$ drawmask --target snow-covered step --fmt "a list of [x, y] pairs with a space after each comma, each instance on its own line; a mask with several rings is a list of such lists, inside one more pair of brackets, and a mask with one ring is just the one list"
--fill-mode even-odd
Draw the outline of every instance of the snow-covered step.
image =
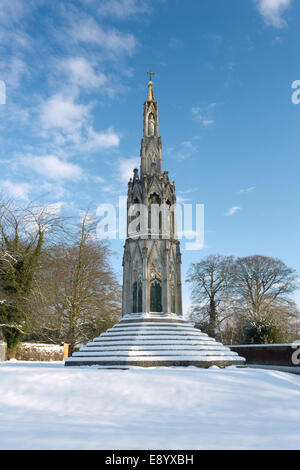
[[134, 337], [138, 337], [147, 339], [148, 338], [152, 338], [152, 337], [156, 339], [163, 338], [169, 339], [172, 338], [184, 337], [188, 334], [188, 337], [197, 338], [204, 338], [204, 336], [199, 333], [190, 332], [186, 334], [185, 334], [181, 332], [155, 332], [151, 333], [147, 332], [142, 332], [138, 331], [135, 336], [131, 332], [125, 333], [104, 333], [97, 339], [101, 339], [105, 340], [111, 338], [116, 339], [121, 338], [125, 338], [125, 339]]
[[147, 366], [152, 367], [156, 362], [167, 363], [170, 365], [174, 364], [175, 365], [182, 363], [185, 365], [189, 365], [191, 363], [196, 362], [209, 364], [212, 360], [216, 363], [228, 362], [235, 363], [242, 363], [240, 356], [230, 356], [232, 355], [224, 356], [219, 355], [211, 356], [198, 356], [174, 356], [170, 357], [162, 356], [157, 356], [154, 358], [150, 358], [147, 356], [124, 358], [118, 358], [114, 356], [109, 357], [100, 357], [94, 356], [86, 358], [72, 356], [72, 357], [67, 359], [69, 363], [82, 363], [82, 365], [89, 365], [89, 363], [100, 364], [102, 363], [121, 364], [139, 363], [144, 362], [143, 367]]
[[181, 326], [172, 327], [162, 326], [150, 326], [150, 325], [146, 327], [145, 326], [127, 327], [128, 328], [120, 327], [108, 329], [106, 333], [111, 332], [125, 332], [150, 331], [173, 331], [192, 332], [196, 332], [202, 334], [206, 334], [202, 332], [201, 331], [194, 328]]
[[[119, 345], [115, 346], [101, 345], [94, 345], [94, 343], [88, 343], [91, 345], [80, 348], [79, 352], [100, 351], [126, 351], [130, 350], [135, 351], [158, 351], [156, 350], [166, 351], [170, 350], [170, 345], [163, 345], [159, 344], [155, 345], [133, 345], [129, 346]], [[198, 345], [194, 346], [189, 344], [187, 345], [175, 344], [172, 348], [173, 351], [194, 351], [211, 350], [220, 351], [224, 350], [224, 347], [215, 343], [211, 345]]]
[[141, 367], [164, 366], [184, 366], [193, 365], [199, 367], [208, 367], [212, 365], [223, 367], [233, 364], [238, 365], [244, 364], [245, 360], [220, 343], [211, 338], [177, 316], [138, 314], [124, 317], [119, 323], [96, 338], [66, 360], [65, 364], [82, 366], [91, 365], [109, 366], [137, 365]]
[[190, 346], [188, 345], [200, 346], [220, 344], [213, 341], [201, 342], [181, 340], [176, 342], [174, 341], [164, 341], [164, 342], [152, 340], [144, 341], [140, 341], [137, 339], [130, 342], [126, 341], [110, 342], [95, 342], [86, 344], [89, 347], [100, 347], [105, 345], [112, 346], [125, 346], [130, 347], [138, 345], [141, 346], [147, 346], [154, 345], [152, 346], [163, 345], [167, 345], [171, 348], [177, 345], [181, 345]]
[[[135, 351], [130, 350], [126, 351], [115, 351], [112, 356], [111, 351], [101, 352], [93, 352], [95, 351], [87, 352], [80, 352], [74, 353], [73, 357], [137, 357], [143, 356], [152, 357], [163, 357], [178, 356], [178, 351], [165, 351], [159, 350], [155, 351], [151, 350], [147, 351]], [[202, 352], [198, 351], [181, 351], [180, 354], [182, 357], [191, 356], [195, 356], [199, 357], [206, 356], [214, 356], [218, 355], [223, 356], [236, 356], [236, 354], [229, 351], [225, 351], [217, 350], [209, 351], [207, 350]]]
[[[108, 329], [106, 333], [125, 332], [123, 333], [130, 332], [138, 332], [142, 331], [149, 332], [154, 332], [158, 331], [165, 332], [173, 332], [177, 331], [184, 332], [195, 332], [195, 329], [190, 327], [182, 327], [184, 326], [171, 328], [172, 327], [154, 327], [150, 326], [146, 327], [143, 326], [139, 327], [130, 327], [126, 328], [122, 327], [114, 327], [110, 329]], [[197, 332], [207, 336], [204, 332], [203, 334], [199, 329]]]
[[162, 335], [154, 336], [143, 336], [135, 335], [137, 336], [107, 337], [100, 337], [93, 340], [93, 343], [104, 343], [108, 344], [112, 342], [118, 343], [119, 342], [126, 342], [129, 344], [133, 342], [138, 341], [146, 344], [149, 340], [154, 341], [154, 345], [159, 342], [167, 344], [185, 342], [187, 345], [191, 342], [196, 342], [196, 344], [203, 343], [203, 344], [212, 343], [216, 343], [214, 339], [208, 337], [194, 336], [183, 335], [177, 336], [160, 336]]
[[195, 340], [200, 339], [207, 340], [207, 338], [203, 338], [203, 336], [201, 335], [180, 335], [172, 335], [174, 334], [167, 335], [163, 335], [159, 334], [155, 335], [142, 335], [136, 334], [138, 335], [120, 335], [116, 336], [110, 335], [106, 336], [102, 336], [94, 340], [95, 341], [101, 341], [105, 342], [122, 340], [123, 339], [127, 341], [136, 340], [136, 339], [143, 340], [148, 340], [152, 339], [157, 341], [159, 340], [163, 341], [166, 340], [170, 341], [171, 340], [177, 340], [181, 338], [183, 338], [187, 340]]
[[176, 322], [172, 322], [164, 321], [154, 322], [156, 321], [148, 322], [142, 321], [140, 322], [120, 322], [120, 323], [113, 326], [113, 328], [117, 328], [120, 327], [124, 328], [131, 327], [145, 327], [158, 328], [163, 327], [172, 328], [185, 327], [194, 328], [192, 324], [188, 323], [180, 322], [182, 323]]
[[123, 327], [127, 325], [130, 326], [141, 326], [139, 327], [146, 326], [163, 326], [176, 327], [176, 326], [180, 327], [184, 326], [188, 326], [193, 328], [193, 325], [190, 323], [180, 322], [182, 323], [176, 322], [170, 322], [166, 321], [154, 322], [156, 321], [151, 322], [147, 322], [143, 321], [139, 322], [125, 322], [121, 321], [117, 324], [113, 328], [121, 326]]
[[141, 321], [152, 321], [156, 320], [161, 321], [173, 321], [186, 322], [186, 321], [182, 316], [182, 315], [171, 314], [161, 313], [139, 313], [135, 314], [131, 313], [133, 314], [124, 315], [120, 321], [130, 321], [134, 320]]

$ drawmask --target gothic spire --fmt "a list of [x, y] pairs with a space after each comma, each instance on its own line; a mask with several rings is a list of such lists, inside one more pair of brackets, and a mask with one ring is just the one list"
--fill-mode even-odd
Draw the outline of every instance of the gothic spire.
[[153, 87], [152, 77], [154, 74], [151, 70], [148, 74], [150, 79], [148, 83], [148, 94], [147, 99], [144, 104], [144, 117], [143, 136], [141, 148], [141, 176], [146, 175], [161, 174], [162, 170], [161, 151], [161, 139], [159, 135], [158, 103], [155, 101]]

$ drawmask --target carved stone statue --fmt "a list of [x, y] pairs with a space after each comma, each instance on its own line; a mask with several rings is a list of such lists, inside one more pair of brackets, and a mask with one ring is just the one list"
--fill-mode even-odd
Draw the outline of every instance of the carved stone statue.
[[149, 117], [148, 126], [148, 134], [149, 138], [150, 136], [154, 136], [155, 134], [155, 120], [153, 114], [151, 113]]

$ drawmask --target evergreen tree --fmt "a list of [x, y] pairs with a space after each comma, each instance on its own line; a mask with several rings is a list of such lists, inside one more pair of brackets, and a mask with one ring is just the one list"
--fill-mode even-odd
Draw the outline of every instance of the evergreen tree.
[[0, 327], [8, 348], [8, 358], [14, 357], [17, 345], [28, 331], [30, 314], [29, 299], [33, 288], [33, 284], [39, 267], [39, 261], [44, 243], [46, 234], [50, 234], [57, 221], [57, 215], [47, 207], [32, 207], [20, 208], [11, 203], [1, 201], [0, 206]]

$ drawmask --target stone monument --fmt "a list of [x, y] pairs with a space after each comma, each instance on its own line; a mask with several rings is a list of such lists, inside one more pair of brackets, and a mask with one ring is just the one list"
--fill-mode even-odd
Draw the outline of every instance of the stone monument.
[[187, 366], [208, 367], [212, 365], [223, 367], [233, 364], [237, 365], [244, 364], [245, 360], [229, 349], [208, 336], [183, 319], [182, 310], [181, 258], [180, 243], [177, 236], [175, 183], [170, 183], [167, 171], [162, 172], [162, 145], [159, 128], [158, 104], [154, 97], [152, 77], [153, 73], [149, 71], [148, 95], [144, 105], [143, 137], [141, 144], [141, 159], [140, 172], [136, 168], [128, 185], [127, 226], [127, 237], [124, 249], [123, 268], [122, 318], [119, 323], [82, 348], [65, 361], [66, 366], [94, 365], [105, 366]]

